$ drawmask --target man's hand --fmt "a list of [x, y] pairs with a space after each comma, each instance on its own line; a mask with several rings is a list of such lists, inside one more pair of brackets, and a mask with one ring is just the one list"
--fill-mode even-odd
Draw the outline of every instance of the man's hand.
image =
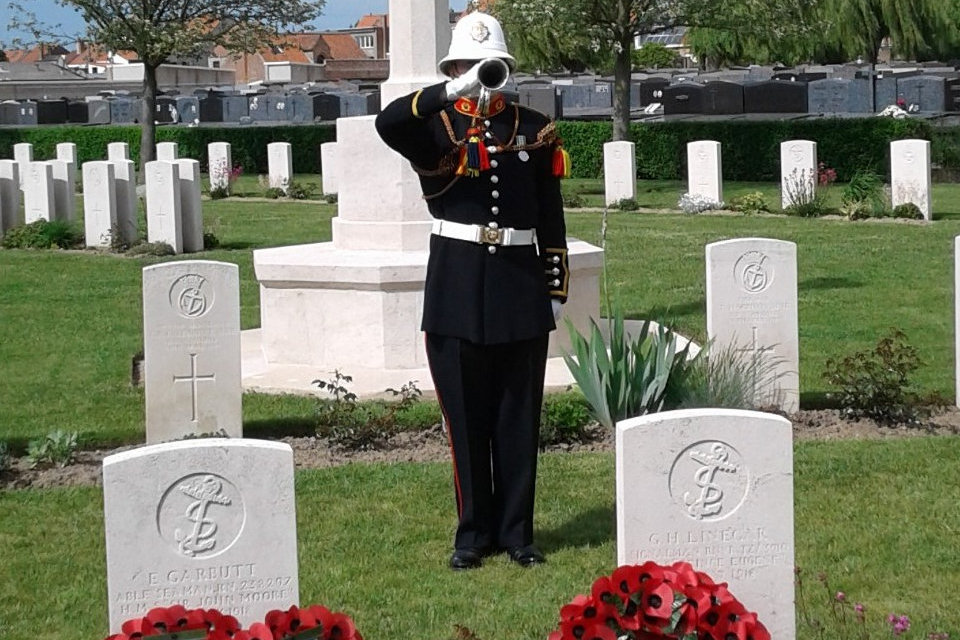
[[552, 310], [555, 322], [559, 321], [560, 316], [562, 312], [562, 304], [559, 300], [553, 299], [551, 301]]
[[479, 68], [482, 62], [478, 62], [462, 74], [457, 77], [450, 80], [446, 83], [446, 96], [448, 100], [454, 100], [459, 97], [475, 95], [479, 92], [477, 90], [480, 85], [479, 78]]

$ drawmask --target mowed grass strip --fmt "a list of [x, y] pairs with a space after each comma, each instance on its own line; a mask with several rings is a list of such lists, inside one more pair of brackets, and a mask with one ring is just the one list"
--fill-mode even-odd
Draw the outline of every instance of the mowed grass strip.
[[[560, 607], [615, 567], [614, 457], [608, 454], [543, 454], [539, 476], [536, 537], [550, 558], [546, 565], [525, 572], [501, 557], [490, 558], [480, 571], [456, 574], [446, 568], [455, 517], [449, 464], [438, 464], [355, 465], [296, 473], [301, 604], [319, 603], [351, 614], [365, 638], [410, 638], [444, 640], [455, 637], [454, 625], [463, 625], [485, 640], [542, 640], [557, 623]], [[888, 636], [883, 619], [889, 612], [911, 616], [914, 637], [925, 637], [931, 631], [960, 631], [960, 615], [951, 597], [960, 587], [960, 552], [952, 541], [960, 523], [948, 488], [960, 482], [960, 438], [920, 437], [892, 440], [797, 444], [795, 458], [797, 564], [803, 569], [812, 615], [831, 626], [826, 594], [815, 575], [826, 571], [832, 591], [844, 591], [849, 601], [866, 604], [871, 637]], [[0, 636], [8, 640], [51, 640], [65, 636], [96, 639], [106, 636], [107, 602], [101, 492], [98, 488], [0, 492], [0, 549]], [[799, 622], [799, 640], [821, 637]]]

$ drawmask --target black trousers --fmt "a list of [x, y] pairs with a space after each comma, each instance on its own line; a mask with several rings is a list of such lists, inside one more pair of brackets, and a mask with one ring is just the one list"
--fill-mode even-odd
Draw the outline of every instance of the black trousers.
[[454, 463], [454, 476], [459, 522], [455, 538], [455, 549], [499, 550], [533, 543], [533, 515], [539, 432], [548, 339], [548, 334], [531, 340], [492, 345], [480, 345], [458, 338], [426, 334], [426, 348], [431, 372], [447, 428]]

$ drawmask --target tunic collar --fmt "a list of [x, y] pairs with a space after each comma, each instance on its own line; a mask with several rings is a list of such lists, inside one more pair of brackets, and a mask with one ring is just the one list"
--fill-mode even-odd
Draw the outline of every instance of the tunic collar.
[[506, 107], [506, 102], [502, 93], [497, 92], [492, 95], [489, 102], [488, 114], [480, 114], [477, 110], [477, 101], [466, 97], [459, 98], [454, 104], [455, 110], [464, 115], [481, 117], [485, 116], [494, 116], [502, 112]]

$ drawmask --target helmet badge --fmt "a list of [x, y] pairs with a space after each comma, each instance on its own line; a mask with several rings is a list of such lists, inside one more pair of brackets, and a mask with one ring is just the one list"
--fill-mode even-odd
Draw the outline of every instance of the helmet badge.
[[472, 39], [477, 42], [483, 42], [489, 38], [490, 32], [487, 26], [481, 22], [476, 22], [471, 28], [470, 34]]

